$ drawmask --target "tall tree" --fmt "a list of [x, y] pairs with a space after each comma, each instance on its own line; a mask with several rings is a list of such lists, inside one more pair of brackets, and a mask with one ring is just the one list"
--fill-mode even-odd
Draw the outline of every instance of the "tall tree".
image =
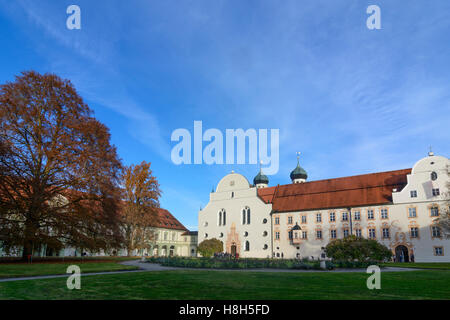
[[128, 256], [136, 249], [143, 249], [147, 247], [149, 242], [154, 240], [154, 232], [155, 228], [158, 224], [158, 212], [160, 191], [157, 179], [153, 176], [150, 163], [144, 161], [139, 165], [133, 165], [129, 166], [124, 169], [123, 179], [125, 199], [122, 224], [124, 232], [125, 242]]
[[441, 212], [439, 218], [435, 220], [443, 232], [446, 236], [448, 239], [450, 236], [450, 182], [448, 182], [447, 185], [447, 191], [445, 194], [445, 200], [442, 206], [441, 207]]
[[93, 117], [91, 109], [84, 103], [69, 80], [64, 80], [53, 74], [40, 74], [30, 70], [17, 76], [14, 82], [8, 82], [0, 86], [0, 240], [6, 248], [23, 247], [24, 258], [43, 244], [55, 249], [70, 246], [94, 251], [120, 246], [120, 238], [118, 205], [120, 198], [120, 177], [121, 163], [117, 155], [115, 147], [110, 144], [109, 129]]

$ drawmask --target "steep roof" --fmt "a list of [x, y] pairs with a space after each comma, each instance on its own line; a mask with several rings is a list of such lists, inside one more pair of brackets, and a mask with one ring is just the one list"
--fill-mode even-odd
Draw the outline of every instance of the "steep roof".
[[261, 188], [257, 189], [258, 195], [265, 203], [271, 203], [273, 198], [276, 187], [269, 187], [265, 188]]
[[386, 204], [392, 203], [392, 191], [395, 187], [399, 191], [406, 185], [407, 181], [406, 176], [411, 173], [411, 169], [400, 170], [338, 178], [294, 184], [280, 185], [276, 187], [257, 189], [258, 195], [265, 203], [272, 203], [272, 210], [275, 212], [285, 212], [307, 210], [313, 210], [362, 206]]
[[159, 220], [159, 225], [156, 227], [162, 228], [180, 230], [188, 231], [188, 229], [177, 220], [168, 210], [160, 208], [158, 208]]
[[198, 231], [187, 231], [182, 234], [184, 236], [198, 236]]

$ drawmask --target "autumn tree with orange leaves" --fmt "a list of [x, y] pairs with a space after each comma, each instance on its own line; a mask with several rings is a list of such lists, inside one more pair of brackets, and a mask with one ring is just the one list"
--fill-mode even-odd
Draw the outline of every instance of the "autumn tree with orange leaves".
[[70, 81], [64, 80], [53, 74], [41, 74], [31, 71], [17, 76], [14, 82], [8, 82], [0, 86], [0, 244], [5, 248], [23, 248], [23, 259], [40, 249], [42, 245], [57, 251], [66, 246], [74, 247], [80, 250], [95, 252], [119, 247], [123, 241], [120, 229], [119, 205], [121, 196], [120, 183], [121, 164], [114, 146], [110, 144], [110, 134], [107, 127], [94, 118], [91, 110], [77, 93]]
[[139, 250], [147, 248], [151, 242], [155, 240], [155, 228], [158, 224], [158, 212], [160, 191], [157, 179], [153, 176], [150, 163], [144, 161], [139, 165], [132, 165], [125, 168], [123, 176], [124, 193], [125, 197], [122, 221], [122, 226], [125, 239], [124, 241], [127, 249], [128, 256], [135, 250]]

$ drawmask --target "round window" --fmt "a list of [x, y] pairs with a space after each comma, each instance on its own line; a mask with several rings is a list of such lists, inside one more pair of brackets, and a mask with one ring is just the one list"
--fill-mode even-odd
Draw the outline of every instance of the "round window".
[[246, 237], [248, 236], [248, 232], [246, 230], [244, 233], [245, 238]]
[[264, 250], [267, 250], [268, 249], [268, 245], [266, 243], [263, 247]]
[[263, 224], [266, 224], [267, 223], [267, 219], [263, 219]]
[[431, 180], [433, 180], [433, 181], [437, 179], [437, 173], [436, 172], [432, 172], [431, 175]]
[[264, 237], [268, 235], [268, 232], [266, 231], [264, 231], [263, 234]]

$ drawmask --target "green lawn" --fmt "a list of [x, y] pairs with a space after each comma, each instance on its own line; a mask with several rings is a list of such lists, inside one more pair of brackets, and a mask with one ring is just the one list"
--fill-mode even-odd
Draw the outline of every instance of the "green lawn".
[[427, 271], [385, 272], [381, 274], [381, 290], [367, 290], [366, 281], [369, 275], [364, 273], [307, 272], [303, 273], [283, 273], [200, 271], [169, 271], [103, 275], [99, 276], [89, 276], [81, 278], [81, 290], [75, 290], [71, 291], [66, 288], [66, 278], [34, 280], [0, 283], [0, 299], [200, 299], [326, 299], [450, 299], [450, 271], [438, 270]]
[[450, 270], [450, 263], [385, 263], [381, 266], [394, 267], [414, 268], [431, 269], [435, 269]]
[[47, 275], [66, 274], [67, 267], [74, 264], [79, 266], [82, 273], [106, 271], [129, 270], [138, 269], [134, 267], [122, 265], [117, 262], [112, 261], [102, 262], [80, 262], [58, 263], [44, 263], [22, 264], [0, 264], [0, 278], [22, 277], [29, 276]]

